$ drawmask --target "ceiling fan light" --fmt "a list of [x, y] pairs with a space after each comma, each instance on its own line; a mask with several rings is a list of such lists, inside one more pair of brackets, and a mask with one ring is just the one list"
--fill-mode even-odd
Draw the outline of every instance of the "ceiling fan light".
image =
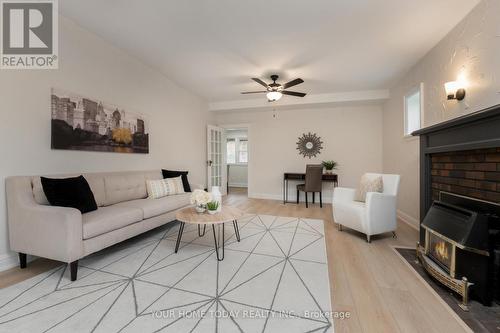
[[272, 102], [277, 101], [282, 98], [282, 93], [278, 91], [271, 91], [266, 94], [268, 101]]

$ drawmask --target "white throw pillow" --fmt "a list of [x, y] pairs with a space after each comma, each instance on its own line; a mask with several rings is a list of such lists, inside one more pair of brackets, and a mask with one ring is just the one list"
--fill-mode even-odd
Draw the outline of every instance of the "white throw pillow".
[[382, 176], [376, 176], [364, 174], [361, 179], [358, 187], [356, 191], [354, 201], [366, 202], [366, 194], [369, 192], [379, 192], [379, 193], [383, 192], [383, 180]]
[[152, 199], [156, 199], [167, 196], [172, 195], [185, 193], [182, 181], [181, 176], [177, 177], [158, 180], [147, 180], [147, 186], [148, 198]]

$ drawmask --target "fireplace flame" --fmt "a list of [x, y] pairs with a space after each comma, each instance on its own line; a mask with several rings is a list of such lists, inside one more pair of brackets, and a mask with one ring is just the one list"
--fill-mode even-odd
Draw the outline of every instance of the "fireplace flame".
[[447, 247], [445, 242], [444, 241], [440, 241], [435, 244], [434, 251], [442, 260], [448, 260], [450, 257], [450, 255]]

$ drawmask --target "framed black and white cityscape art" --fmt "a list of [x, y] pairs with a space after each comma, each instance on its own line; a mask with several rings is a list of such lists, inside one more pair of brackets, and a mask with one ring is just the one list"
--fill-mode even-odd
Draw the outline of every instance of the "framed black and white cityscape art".
[[51, 92], [51, 149], [58, 149], [126, 153], [140, 153], [145, 154], [149, 153], [149, 145], [148, 122], [143, 115], [129, 111], [123, 108], [91, 98], [81, 96], [77, 94], [53, 88]]

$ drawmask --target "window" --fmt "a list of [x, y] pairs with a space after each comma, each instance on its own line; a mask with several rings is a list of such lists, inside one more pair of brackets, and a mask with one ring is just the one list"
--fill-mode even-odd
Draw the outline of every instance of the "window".
[[232, 164], [236, 163], [236, 139], [228, 138], [227, 141], [227, 162], [228, 164]]
[[239, 142], [239, 147], [238, 151], [239, 153], [239, 157], [238, 162], [241, 163], [248, 163], [248, 140], [246, 139], [240, 139]]
[[421, 128], [422, 109], [423, 83], [419, 87], [414, 89], [408, 93], [405, 97], [405, 109], [404, 122], [405, 120], [404, 129], [404, 136], [410, 136], [412, 132]]
[[227, 164], [244, 164], [248, 163], [248, 142], [247, 138], [227, 138]]

